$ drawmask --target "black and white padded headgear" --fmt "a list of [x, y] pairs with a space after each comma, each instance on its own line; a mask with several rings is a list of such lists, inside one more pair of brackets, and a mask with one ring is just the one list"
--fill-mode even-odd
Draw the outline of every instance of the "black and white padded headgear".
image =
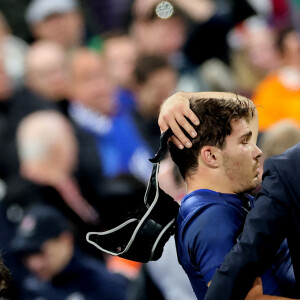
[[128, 214], [124, 218], [119, 220], [119, 225], [104, 232], [89, 232], [86, 237], [87, 241], [99, 249], [109, 254], [135, 261], [142, 262], [146, 262], [159, 259], [163, 252], [163, 247], [168, 240], [175, 232], [176, 224], [176, 220], [179, 208], [179, 204], [173, 200], [173, 198], [160, 189], [158, 182], [158, 175], [160, 163], [168, 149], [168, 139], [173, 134], [170, 129], [161, 135], [160, 142], [160, 146], [158, 151], [154, 158], [150, 159], [153, 164], [152, 172], [143, 200]]

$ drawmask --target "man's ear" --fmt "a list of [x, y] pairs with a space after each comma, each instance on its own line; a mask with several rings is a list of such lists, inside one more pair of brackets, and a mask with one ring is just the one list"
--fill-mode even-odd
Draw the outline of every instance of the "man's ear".
[[204, 164], [206, 164], [206, 165], [214, 168], [218, 167], [220, 163], [220, 159], [219, 150], [221, 150], [214, 146], [205, 146], [201, 149], [200, 154], [201, 158]]

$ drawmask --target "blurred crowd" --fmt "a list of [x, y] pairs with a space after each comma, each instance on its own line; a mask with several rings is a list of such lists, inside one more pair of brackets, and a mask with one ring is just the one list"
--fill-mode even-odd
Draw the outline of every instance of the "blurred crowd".
[[[131, 300], [191, 300], [195, 298], [187, 278], [178, 263], [173, 238], [167, 243], [162, 259], [144, 265], [104, 254], [85, 241], [86, 232], [108, 230], [122, 207], [122, 202], [142, 199], [153, 166], [148, 160], [158, 148], [160, 132], [157, 122], [161, 102], [176, 91], [231, 91], [251, 98], [258, 107], [260, 136], [259, 141], [267, 157], [278, 154], [300, 141], [300, 0], [170, 0], [175, 12], [167, 19], [159, 18], [154, 11], [159, 0], [107, 0], [78, 2], [74, 0], [27, 0], [22, 9], [22, 19], [12, 19], [4, 4], [0, 16], [0, 251], [12, 275], [11, 287], [5, 291], [5, 299], [59, 299], [80, 300], [84, 299]], [[160, 168], [160, 186], [179, 202], [185, 192], [183, 181], [170, 159], [166, 158]], [[15, 25], [24, 21], [30, 33], [28, 39], [18, 35]]]

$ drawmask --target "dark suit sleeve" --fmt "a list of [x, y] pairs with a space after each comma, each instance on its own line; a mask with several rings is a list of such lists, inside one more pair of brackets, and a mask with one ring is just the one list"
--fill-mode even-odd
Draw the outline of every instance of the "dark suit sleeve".
[[271, 264], [279, 247], [286, 235], [286, 226], [289, 214], [289, 197], [284, 184], [279, 175], [270, 158], [265, 164], [265, 169], [264, 178], [261, 191], [258, 196], [255, 206], [247, 216], [243, 232], [238, 242], [226, 257], [222, 265], [216, 272], [213, 278], [205, 298], [206, 300], [219, 299], [226, 300], [232, 299], [236, 300], [245, 298], [256, 277], [261, 275]]

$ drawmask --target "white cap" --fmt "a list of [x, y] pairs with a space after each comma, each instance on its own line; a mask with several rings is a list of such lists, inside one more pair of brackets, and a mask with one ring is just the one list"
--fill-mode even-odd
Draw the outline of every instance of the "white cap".
[[53, 14], [60, 13], [65, 13], [73, 11], [77, 9], [78, 5], [76, 1], [77, 0], [33, 0], [29, 5], [26, 11], [25, 18], [28, 24], [32, 25], [32, 24], [40, 22], [47, 18], [49, 16]]

